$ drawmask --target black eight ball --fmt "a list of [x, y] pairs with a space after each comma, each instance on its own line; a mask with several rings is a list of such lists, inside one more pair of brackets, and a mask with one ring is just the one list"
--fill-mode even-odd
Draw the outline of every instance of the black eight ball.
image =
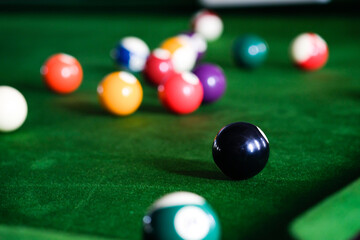
[[252, 124], [244, 122], [237, 122], [228, 125], [222, 128], [215, 137], [212, 148], [213, 159], [222, 172], [229, 177], [236, 180], [241, 180], [251, 178], [260, 172], [265, 166], [269, 157], [269, 143], [264, 133], [256, 126]]

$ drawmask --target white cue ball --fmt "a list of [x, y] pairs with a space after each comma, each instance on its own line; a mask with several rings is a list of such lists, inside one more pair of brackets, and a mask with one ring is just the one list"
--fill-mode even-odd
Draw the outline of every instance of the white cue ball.
[[7, 86], [0, 86], [0, 132], [10, 132], [15, 130], [19, 128], [24, 122], [27, 116], [28, 109], [26, 101], [24, 97], [19, 91], [14, 88]]
[[223, 29], [223, 24], [222, 20], [218, 15], [213, 12], [206, 10], [202, 10], [198, 12], [197, 12], [193, 18], [192, 21], [193, 30], [201, 35], [208, 41], [213, 41], [217, 39], [222, 35]]

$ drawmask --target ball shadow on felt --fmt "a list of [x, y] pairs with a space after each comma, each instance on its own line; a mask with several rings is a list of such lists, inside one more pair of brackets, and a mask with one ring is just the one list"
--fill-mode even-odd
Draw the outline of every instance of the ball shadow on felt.
[[173, 158], [160, 158], [152, 160], [151, 164], [157, 168], [168, 172], [174, 174], [193, 177], [198, 178], [210, 179], [219, 180], [229, 180], [216, 166], [212, 160], [206, 161], [195, 159]]
[[65, 98], [63, 98], [57, 99], [56, 103], [60, 106], [71, 111], [79, 113], [83, 115], [90, 115], [95, 116], [93, 115], [106, 116], [107, 112], [102, 108], [100, 104], [88, 99], [85, 99], [81, 97], [65, 96]]

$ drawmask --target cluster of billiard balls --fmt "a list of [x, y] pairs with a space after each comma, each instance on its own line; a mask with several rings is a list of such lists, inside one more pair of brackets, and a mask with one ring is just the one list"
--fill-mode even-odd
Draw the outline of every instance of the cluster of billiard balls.
[[[215, 102], [223, 96], [226, 88], [226, 79], [223, 70], [218, 65], [207, 63], [200, 63], [207, 49], [207, 42], [216, 40], [222, 34], [223, 28], [223, 23], [219, 16], [209, 11], [201, 11], [192, 18], [191, 25], [191, 30], [166, 39], [155, 49], [152, 52], [144, 41], [136, 37], [125, 37], [119, 41], [117, 45], [111, 52], [111, 56], [119, 67], [129, 72], [135, 73], [142, 72], [145, 80], [157, 88], [159, 100], [166, 109], [176, 114], [188, 114], [197, 110], [202, 103], [208, 103]], [[100, 87], [102, 95], [106, 94], [101, 85]]]
[[[207, 41], [213, 41], [221, 35], [224, 26], [218, 15], [208, 11], [201, 11], [194, 16], [192, 23], [192, 31], [183, 33], [165, 40], [159, 47], [151, 52], [145, 43], [141, 39], [134, 37], [126, 37], [121, 40], [111, 54], [118, 66], [126, 70], [110, 73], [99, 83], [97, 91], [101, 105], [112, 114], [123, 116], [131, 114], [137, 110], [141, 104], [143, 96], [142, 86], [138, 80], [131, 72], [142, 72], [146, 80], [157, 87], [159, 99], [167, 109], [177, 114], [188, 114], [195, 111], [202, 103], [210, 103], [219, 99], [225, 93], [226, 81], [222, 69], [214, 64], [206, 63], [198, 64], [207, 49]], [[215, 212], [202, 196], [187, 192], [176, 192], [163, 196], [151, 206], [147, 214], [143, 219], [143, 239], [197, 239], [218, 240], [221, 236], [220, 224]], [[213, 142], [212, 151], [214, 162], [225, 175], [234, 180], [242, 180], [250, 178], [262, 171], [269, 159], [269, 143], [267, 138], [260, 128], [249, 123], [237, 122], [223, 127], [217, 134]], [[83, 72], [81, 65], [74, 57], [66, 54], [55, 54], [48, 59], [41, 68], [41, 74], [48, 88], [59, 94], [67, 94], [76, 90], [82, 82]], [[320, 68], [326, 63], [328, 56], [328, 50], [325, 42], [319, 35], [306, 33], [296, 37], [291, 46], [291, 54], [296, 65], [305, 70], [315, 70]], [[22, 125], [27, 115], [27, 102], [21, 93], [12, 87], [0, 86], [0, 131], [5, 132], [14, 131]], [[255, 68], [261, 65], [266, 59], [268, 48], [267, 42], [255, 35], [243, 35], [236, 39], [233, 46], [234, 60], [238, 66], [249, 68]]]
[[[178, 114], [188, 114], [194, 111], [203, 103], [211, 103], [222, 97], [226, 88], [226, 81], [224, 73], [220, 67], [214, 64], [199, 62], [207, 50], [207, 41], [213, 41], [220, 37], [224, 28], [221, 18], [211, 11], [204, 10], [199, 12], [191, 19], [191, 30], [165, 40], [159, 47], [151, 52], [148, 47], [141, 39], [134, 37], [126, 37], [121, 40], [111, 54], [118, 66], [129, 71], [122, 71], [111, 73], [103, 78], [97, 89], [101, 105], [112, 114], [123, 116], [134, 113], [140, 107], [143, 97], [142, 86], [135, 76], [131, 72], [143, 72], [144, 78], [149, 82], [158, 87], [158, 95], [161, 102], [167, 109]], [[73, 92], [80, 86], [83, 76], [83, 70], [78, 60], [69, 55], [61, 53], [52, 56], [45, 62], [41, 69], [43, 79], [48, 88], [59, 94], [67, 94]], [[290, 47], [290, 54], [295, 65], [302, 69], [311, 71], [319, 69], [325, 65], [329, 54], [326, 42], [318, 35], [314, 33], [303, 33], [294, 39]], [[27, 102], [20, 92], [10, 86], [0, 86], [0, 132], [9, 132], [18, 129], [25, 121], [27, 114]], [[254, 68], [259, 67], [266, 59], [268, 52], [268, 45], [265, 40], [258, 36], [247, 34], [239, 37], [235, 40], [232, 49], [234, 60], [239, 67]]]

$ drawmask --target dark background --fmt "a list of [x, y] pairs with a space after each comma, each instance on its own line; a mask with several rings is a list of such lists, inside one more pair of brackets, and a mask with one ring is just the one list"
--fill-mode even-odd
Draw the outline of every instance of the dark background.
[[[96, 8], [97, 10], [101, 9], [112, 10], [127, 10], [146, 9], [150, 10], [163, 9], [165, 8], [174, 10], [191, 9], [191, 10], [203, 7], [198, 0], [150, 0], [152, 1], [144, 0], [134, 0], [130, 1], [116, 0], [34, 0], [30, 1], [26, 0], [0, 0], [0, 10], [17, 9], [48, 9], [54, 8], [60, 10], [70, 8], [77, 8], [81, 10]], [[324, 6], [323, 4], [309, 4], [301, 5], [305, 8], [311, 10], [316, 10], [319, 6], [324, 9], [324, 7], [335, 10], [339, 10], [343, 8], [354, 13], [354, 5], [359, 5], [358, 1], [354, 0], [333, 0]], [[285, 5], [281, 6], [275, 5], [277, 6], [255, 7], [235, 7], [235, 9], [240, 9], [267, 8], [274, 9], [283, 8], [298, 9], [299, 5]], [[235, 10], [232, 7], [231, 10]], [[227, 10], [231, 9], [226, 8]]]

